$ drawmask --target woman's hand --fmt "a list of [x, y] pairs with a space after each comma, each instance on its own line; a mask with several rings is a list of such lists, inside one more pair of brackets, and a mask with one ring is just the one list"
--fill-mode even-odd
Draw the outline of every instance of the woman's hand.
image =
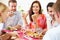
[[28, 23], [26, 19], [26, 17], [29, 15], [24, 13], [23, 12], [22, 17], [24, 21], [24, 24], [25, 26], [29, 24]]
[[32, 15], [33, 22], [36, 22], [38, 15], [39, 14], [36, 14]]
[[32, 14], [32, 17], [35, 27], [38, 27], [37, 19], [39, 15], [38, 14], [34, 14], [33, 16]]
[[23, 13], [22, 14], [23, 19], [27, 19], [26, 18], [28, 15], [29, 14]]

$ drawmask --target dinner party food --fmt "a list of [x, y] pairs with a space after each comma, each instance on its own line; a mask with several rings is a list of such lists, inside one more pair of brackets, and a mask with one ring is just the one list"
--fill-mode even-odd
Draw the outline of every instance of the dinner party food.
[[27, 31], [26, 30], [26, 35], [34, 38], [40, 38], [40, 36], [37, 32]]

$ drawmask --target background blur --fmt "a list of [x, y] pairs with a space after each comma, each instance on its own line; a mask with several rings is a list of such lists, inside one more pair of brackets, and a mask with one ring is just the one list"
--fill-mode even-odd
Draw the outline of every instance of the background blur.
[[[31, 3], [35, 0], [17, 0], [17, 5], [18, 3], [17, 8], [18, 11], [25, 10], [23, 11], [28, 11], [31, 5]], [[56, 2], [56, 0], [37, 0], [40, 1], [43, 11], [44, 14], [46, 14], [46, 7], [49, 2]], [[0, 2], [2, 2], [8, 6], [8, 0], [0, 0]]]
[[[23, 9], [24, 12], [28, 12], [30, 8], [32, 2], [36, 0], [17, 0], [17, 10], [21, 12], [22, 12]], [[55, 4], [56, 0], [37, 0], [40, 1], [42, 8], [43, 12], [42, 10], [43, 14], [45, 14], [46, 17], [49, 18], [46, 10], [46, 7], [49, 2], [54, 2]], [[8, 7], [8, 1], [10, 0], [0, 0], [0, 2], [1, 2], [7, 5]], [[29, 22], [29, 19], [28, 20]]]

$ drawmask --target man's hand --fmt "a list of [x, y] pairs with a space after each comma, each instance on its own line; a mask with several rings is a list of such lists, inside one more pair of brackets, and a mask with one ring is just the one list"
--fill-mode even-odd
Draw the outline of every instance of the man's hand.
[[13, 13], [15, 12], [11, 11], [9, 12], [8, 12], [7, 16], [13, 16], [15, 14]]

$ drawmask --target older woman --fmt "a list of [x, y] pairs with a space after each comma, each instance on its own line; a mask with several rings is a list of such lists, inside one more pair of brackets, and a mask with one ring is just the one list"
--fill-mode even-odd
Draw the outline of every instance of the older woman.
[[3, 23], [4, 24], [6, 20], [6, 15], [8, 8], [6, 5], [0, 2], [0, 24]]

